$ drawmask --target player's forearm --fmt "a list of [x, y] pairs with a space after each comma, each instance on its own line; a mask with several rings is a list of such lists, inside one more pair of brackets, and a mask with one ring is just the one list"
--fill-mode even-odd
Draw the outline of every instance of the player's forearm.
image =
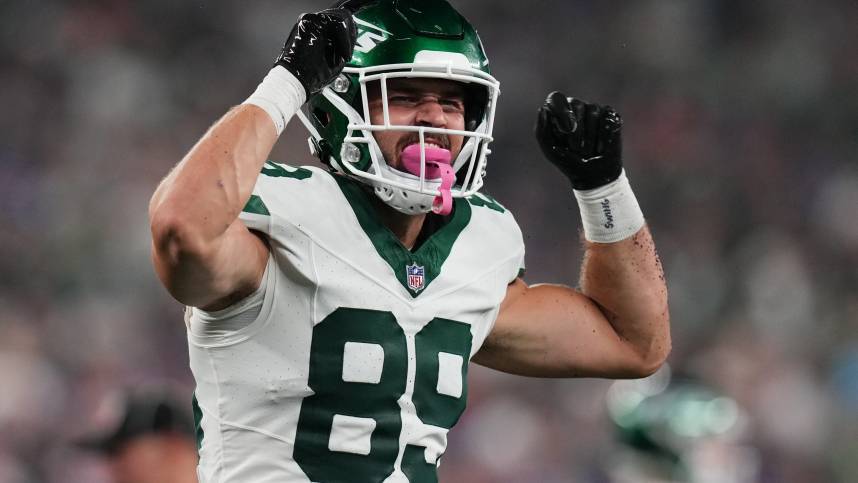
[[671, 348], [667, 289], [662, 267], [648, 229], [645, 225], [632, 237], [613, 243], [588, 243], [582, 268], [580, 283], [582, 292], [597, 303], [616, 332], [634, 351], [640, 360], [642, 373], [651, 373], [663, 363]]
[[598, 305], [621, 343], [612, 353], [613, 360], [623, 366], [622, 373], [642, 375], [654, 371], [663, 362], [670, 350], [669, 319], [667, 307], [667, 291], [661, 267], [650, 234], [645, 226], [642, 212], [623, 169], [621, 136], [623, 123], [618, 113], [609, 106], [591, 103], [553, 91], [539, 110], [535, 132], [543, 153], [571, 182], [579, 207], [585, 237], [588, 241], [580, 282], [583, 293]]
[[180, 235], [186, 244], [206, 244], [222, 235], [235, 220], [250, 196], [261, 168], [277, 139], [277, 134], [270, 118], [262, 109], [252, 105], [242, 105], [232, 109], [209, 130], [162, 182], [150, 201], [150, 219], [155, 237]]

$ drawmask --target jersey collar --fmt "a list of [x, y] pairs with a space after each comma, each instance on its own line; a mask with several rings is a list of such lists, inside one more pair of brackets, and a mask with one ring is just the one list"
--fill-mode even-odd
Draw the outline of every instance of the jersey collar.
[[463, 197], [454, 199], [453, 212], [445, 224], [429, 237], [413, 252], [407, 249], [399, 240], [379, 219], [372, 204], [369, 193], [365, 192], [359, 184], [341, 175], [332, 174], [353, 211], [359, 224], [380, 256], [391, 268], [395, 277], [413, 298], [424, 292], [431, 282], [440, 274], [443, 264], [448, 257], [456, 240], [469, 222], [471, 217], [471, 206]]

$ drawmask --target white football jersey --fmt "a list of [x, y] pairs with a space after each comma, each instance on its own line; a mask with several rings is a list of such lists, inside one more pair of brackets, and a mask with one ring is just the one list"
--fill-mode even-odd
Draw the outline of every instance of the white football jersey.
[[199, 476], [200, 482], [326, 482], [437, 482], [436, 470], [447, 443], [447, 434], [466, 406], [468, 363], [490, 332], [507, 288], [523, 268], [524, 248], [521, 232], [509, 211], [485, 195], [456, 200], [449, 221], [411, 252], [376, 218], [370, 193], [355, 182], [314, 167], [298, 168], [267, 162], [241, 218], [248, 227], [265, 234], [272, 252], [255, 309], [259, 316], [233, 330], [212, 330], [211, 326], [230, 327], [254, 304], [244, 301], [217, 313], [189, 310], [190, 363], [197, 385], [195, 394], [200, 448]]

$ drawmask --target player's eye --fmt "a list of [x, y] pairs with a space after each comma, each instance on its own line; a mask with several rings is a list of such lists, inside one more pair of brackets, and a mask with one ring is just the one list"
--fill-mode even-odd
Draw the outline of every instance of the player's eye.
[[444, 108], [445, 112], [457, 114], [463, 114], [465, 109], [463, 99], [459, 98], [446, 98], [439, 101], [443, 108]]
[[415, 105], [420, 101], [416, 96], [405, 94], [393, 94], [388, 97], [388, 102], [393, 105], [404, 106], [410, 106]]

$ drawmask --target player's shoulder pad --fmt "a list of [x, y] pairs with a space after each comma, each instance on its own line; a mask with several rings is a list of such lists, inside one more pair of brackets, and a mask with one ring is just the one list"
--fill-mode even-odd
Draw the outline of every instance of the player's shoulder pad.
[[502, 205], [493, 197], [485, 193], [480, 192], [465, 198], [473, 207], [485, 208], [498, 214], [508, 214], [511, 216], [508, 209]]
[[293, 181], [303, 181], [311, 179], [315, 175], [313, 167], [296, 167], [283, 163], [278, 163], [268, 159], [262, 167], [257, 183], [274, 184]]
[[511, 211], [491, 196], [485, 193], [480, 192], [465, 198], [471, 207], [472, 217], [471, 222], [476, 225], [487, 234], [492, 233], [498, 235], [504, 234], [516, 244], [523, 243], [521, 231]]
[[522, 232], [511, 212], [493, 197], [485, 193], [478, 193], [466, 198], [471, 209], [471, 220], [469, 224], [469, 230], [474, 234], [478, 251], [470, 257], [476, 260], [486, 256], [492, 259], [502, 259], [507, 260], [508, 272], [504, 275], [509, 282], [522, 274], [524, 264], [525, 246]]
[[325, 190], [331, 188], [334, 184], [330, 174], [326, 171], [316, 167], [310, 166], [295, 167], [290, 165], [269, 160], [262, 167], [252, 194], [242, 211], [246, 214], [269, 216], [277, 205], [289, 204], [293, 201], [302, 199], [306, 201], [314, 195], [323, 195]]

